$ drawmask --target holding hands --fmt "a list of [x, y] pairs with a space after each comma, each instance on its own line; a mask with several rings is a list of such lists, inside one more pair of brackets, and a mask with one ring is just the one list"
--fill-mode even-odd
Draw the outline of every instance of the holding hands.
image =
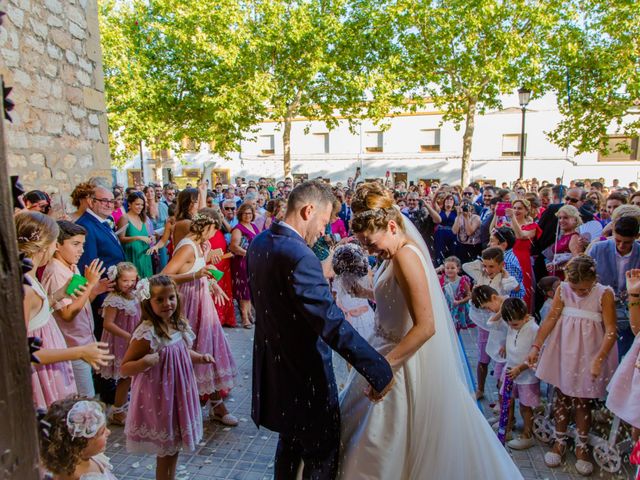
[[386, 387], [380, 392], [375, 391], [371, 385], [368, 385], [364, 392], [364, 393], [370, 401], [376, 403], [382, 400], [389, 392], [392, 388], [395, 383], [395, 378], [392, 377], [392, 379]]

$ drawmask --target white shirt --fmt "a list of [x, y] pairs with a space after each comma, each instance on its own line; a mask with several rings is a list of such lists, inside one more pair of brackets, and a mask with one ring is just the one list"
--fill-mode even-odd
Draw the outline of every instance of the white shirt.
[[[506, 342], [507, 363], [506, 368], [512, 368], [524, 363], [535, 340], [539, 327], [531, 317], [518, 331], [508, 326]], [[533, 370], [530, 367], [515, 378], [514, 383], [519, 385], [534, 384], [539, 382]]]
[[631, 259], [632, 250], [624, 256], [620, 254], [616, 247], [615, 252], [616, 264], [616, 268], [618, 279], [618, 291], [614, 294], [618, 295], [621, 291], [626, 290], [626, 271], [630, 269], [629, 266]]
[[505, 363], [506, 359], [500, 355], [500, 350], [505, 346], [508, 328], [507, 324], [501, 319], [495, 322], [487, 322], [487, 328], [489, 331], [489, 336], [487, 341], [486, 352], [496, 363]]
[[280, 221], [279, 224], [291, 230], [297, 234], [304, 239], [304, 238], [295, 228], [283, 221]]

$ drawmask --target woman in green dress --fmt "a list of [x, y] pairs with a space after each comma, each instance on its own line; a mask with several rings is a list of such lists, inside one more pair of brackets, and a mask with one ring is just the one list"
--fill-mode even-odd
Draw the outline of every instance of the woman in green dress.
[[125, 253], [126, 260], [134, 264], [138, 271], [139, 278], [147, 278], [153, 275], [152, 259], [150, 253], [152, 253], [153, 239], [149, 232], [149, 224], [146, 213], [146, 201], [144, 195], [140, 192], [131, 192], [127, 198], [128, 210], [119, 220], [117, 226], [119, 232], [119, 237]]

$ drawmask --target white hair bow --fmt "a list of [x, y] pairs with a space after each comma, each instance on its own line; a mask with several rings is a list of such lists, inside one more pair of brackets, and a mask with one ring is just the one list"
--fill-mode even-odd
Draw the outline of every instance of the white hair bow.
[[101, 427], [106, 423], [105, 415], [101, 405], [94, 401], [83, 400], [74, 404], [68, 413], [66, 420], [67, 427], [70, 434], [73, 439], [80, 437], [87, 438], [93, 438]]

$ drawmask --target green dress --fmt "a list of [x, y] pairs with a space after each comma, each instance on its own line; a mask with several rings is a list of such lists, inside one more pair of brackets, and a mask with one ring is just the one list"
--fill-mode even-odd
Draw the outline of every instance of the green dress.
[[[138, 240], [123, 244], [126, 260], [134, 264], [138, 271], [139, 278], [147, 278], [153, 275], [152, 259], [150, 255], [146, 255], [146, 251], [150, 248], [150, 245], [140, 240]], [[125, 236], [129, 237], [142, 236], [149, 236], [149, 234], [145, 223], [142, 224], [142, 229], [138, 229], [131, 221], [129, 221], [126, 229]]]

